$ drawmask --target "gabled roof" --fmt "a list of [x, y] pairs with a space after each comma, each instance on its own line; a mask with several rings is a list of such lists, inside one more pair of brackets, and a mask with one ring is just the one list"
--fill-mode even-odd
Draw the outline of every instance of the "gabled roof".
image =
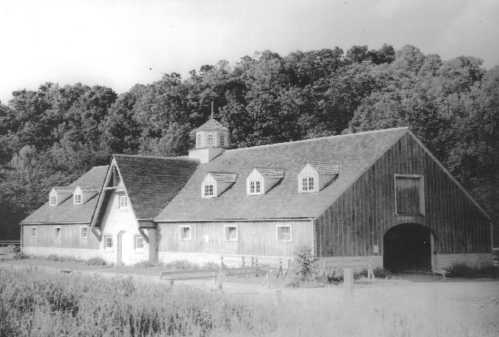
[[180, 157], [174, 158], [125, 155], [113, 155], [115, 160], [124, 185], [126, 189], [137, 219], [151, 219], [160, 213], [160, 212], [175, 196], [188, 180], [196, 169], [198, 162], [194, 160]]
[[193, 130], [191, 133], [201, 131], [214, 131], [221, 130], [228, 131], [228, 129], [215, 119], [214, 118], [210, 118], [210, 119], [199, 127]]
[[[409, 132], [407, 128], [395, 128], [382, 130], [335, 136], [292, 142], [228, 150], [210, 162], [199, 166], [191, 178], [178, 194], [155, 219], [159, 222], [178, 221], [199, 221], [303, 218], [313, 218], [319, 216], [378, 159], [404, 135]], [[328, 186], [316, 193], [298, 193], [296, 183], [296, 177], [306, 164], [314, 162], [337, 163], [341, 168], [338, 177]], [[282, 180], [266, 194], [247, 196], [246, 191], [246, 177], [255, 168], [271, 169], [275, 172], [283, 169], [284, 173]], [[219, 197], [207, 199], [201, 197], [198, 191], [207, 172], [226, 171], [237, 173], [239, 179]]]
[[213, 178], [213, 179], [219, 183], [233, 183], [235, 182], [237, 178], [237, 174], [233, 173], [221, 172], [208, 172]]
[[97, 198], [97, 193], [92, 197], [86, 199], [82, 205], [74, 205], [71, 196], [76, 186], [80, 186], [84, 190], [88, 189], [95, 190], [100, 189], [107, 171], [108, 165], [104, 166], [95, 166], [71, 184], [67, 186], [54, 187], [58, 192], [63, 191], [68, 194], [63, 201], [56, 206], [49, 206], [48, 201], [38, 209], [20, 222], [23, 224], [64, 224], [79, 223], [86, 224], [90, 223], [94, 211], [96, 206]]

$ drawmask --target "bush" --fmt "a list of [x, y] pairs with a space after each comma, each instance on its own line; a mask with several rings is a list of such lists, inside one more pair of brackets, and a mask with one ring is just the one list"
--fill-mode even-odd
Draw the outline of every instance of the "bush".
[[93, 257], [95, 258], [88, 259], [86, 262], [87, 265], [94, 266], [106, 266], [107, 264], [107, 262], [103, 259], [99, 257]]
[[200, 266], [186, 260], [177, 260], [163, 265], [165, 269], [174, 271], [177, 270], [196, 270], [200, 269]]
[[477, 267], [472, 267], [466, 264], [462, 263], [458, 263], [450, 266], [447, 270], [447, 276], [450, 277], [476, 278], [486, 277], [499, 278], [499, 268], [492, 265], [485, 265]]

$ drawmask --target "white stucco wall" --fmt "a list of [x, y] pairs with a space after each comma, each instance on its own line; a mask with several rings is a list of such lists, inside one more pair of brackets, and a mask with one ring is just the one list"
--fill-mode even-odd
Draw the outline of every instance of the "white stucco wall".
[[[102, 239], [100, 243], [100, 249], [103, 259], [110, 263], [116, 264], [118, 253], [118, 234], [122, 231], [122, 262], [126, 265], [131, 265], [140, 262], [149, 260], [149, 246], [144, 238], [144, 248], [140, 250], [134, 250], [135, 235], [142, 235], [139, 231], [139, 226], [129, 200], [128, 201], [128, 207], [124, 209], [119, 208], [119, 193], [124, 193], [123, 189], [119, 189], [110, 197], [102, 223]], [[104, 235], [111, 235], [113, 239], [113, 244], [112, 248], [104, 248]]]

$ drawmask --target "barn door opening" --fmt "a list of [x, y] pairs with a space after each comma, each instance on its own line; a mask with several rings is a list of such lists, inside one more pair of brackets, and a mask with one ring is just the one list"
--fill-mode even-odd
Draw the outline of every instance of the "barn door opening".
[[393, 227], [385, 233], [384, 238], [383, 263], [385, 268], [392, 272], [424, 272], [431, 271], [432, 265], [431, 259], [432, 241], [431, 231], [427, 228], [418, 224], [404, 224]]

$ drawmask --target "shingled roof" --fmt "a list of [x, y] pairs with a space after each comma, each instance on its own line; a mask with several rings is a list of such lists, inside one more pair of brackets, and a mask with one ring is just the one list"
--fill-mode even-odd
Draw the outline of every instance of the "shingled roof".
[[[178, 194], [155, 219], [159, 222], [273, 219], [280, 218], [310, 218], [319, 216], [328, 207], [372, 165], [384, 153], [409, 131], [406, 127], [312, 139], [308, 140], [228, 150], [210, 162], [199, 166], [191, 178]], [[299, 193], [297, 187], [297, 175], [307, 163], [318, 163], [316, 162], [337, 163], [340, 170], [337, 178], [329, 185], [317, 193]], [[265, 168], [285, 171], [283, 179], [265, 195], [246, 195], [246, 177], [255, 168]], [[227, 191], [218, 197], [206, 199], [201, 197], [200, 190], [201, 183], [208, 172], [229, 171], [237, 174], [238, 179]]]
[[[90, 223], [93, 214], [96, 207], [97, 197], [97, 193], [80, 205], [74, 205], [72, 198], [68, 196], [61, 203], [56, 206], [49, 206], [48, 201], [38, 209], [20, 222], [23, 224], [64, 224], [77, 223], [86, 224]], [[106, 174], [108, 166], [95, 166], [75, 181], [68, 186], [58, 187], [55, 189], [71, 191], [71, 195], [75, 188], [79, 186], [83, 189], [100, 190]]]
[[210, 131], [225, 130], [229, 130], [214, 118], [211, 118], [199, 127], [190, 132], [193, 133], [199, 131]]
[[175, 158], [126, 155], [113, 155], [119, 170], [137, 219], [151, 219], [159, 214], [160, 212], [176, 195], [189, 179], [196, 169], [198, 162], [191, 159], [179, 157]]

